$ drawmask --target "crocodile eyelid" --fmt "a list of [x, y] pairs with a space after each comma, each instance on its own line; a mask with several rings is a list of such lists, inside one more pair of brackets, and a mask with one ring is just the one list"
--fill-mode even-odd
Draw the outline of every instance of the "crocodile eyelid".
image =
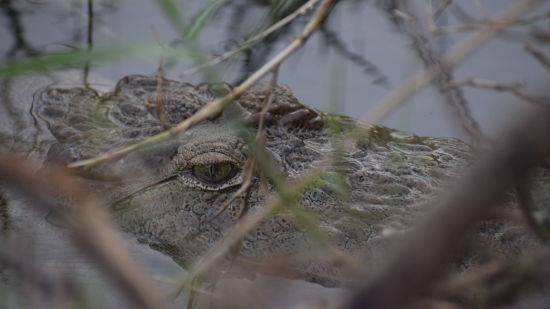
[[201, 153], [196, 155], [188, 161], [188, 165], [193, 166], [211, 164], [216, 164], [226, 162], [228, 162], [240, 168], [241, 166], [240, 162], [234, 159], [230, 156], [224, 153], [211, 151], [209, 152]]

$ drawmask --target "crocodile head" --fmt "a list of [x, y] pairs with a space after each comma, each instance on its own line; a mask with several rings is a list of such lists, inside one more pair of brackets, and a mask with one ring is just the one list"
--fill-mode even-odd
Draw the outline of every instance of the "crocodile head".
[[[255, 131], [260, 113], [269, 95], [268, 84], [260, 84], [239, 98], [233, 105], [248, 125], [249, 130], [231, 120], [234, 113], [225, 112], [199, 124], [169, 141], [131, 153], [123, 158], [86, 171], [84, 176], [111, 204], [115, 218], [123, 229], [139, 239], [184, 264], [200, 256], [231, 227], [241, 214], [245, 203], [251, 213], [265, 205], [266, 196], [274, 187], [254, 176], [250, 190], [230, 203], [228, 201], [243, 183], [245, 166], [251, 152], [243, 136]], [[329, 180], [304, 192], [299, 199], [299, 207], [311, 213], [322, 231], [341, 249], [357, 254], [368, 253], [390, 231], [398, 231], [407, 226], [422, 201], [435, 192], [443, 180], [454, 175], [456, 168], [464, 165], [468, 156], [468, 146], [456, 139], [422, 138], [382, 127], [372, 127], [364, 138], [343, 155], [343, 186], [348, 191], [338, 193]], [[63, 158], [67, 161], [83, 160], [140, 141], [182, 121], [215, 98], [216, 94], [229, 86], [194, 85], [168, 80], [142, 76], [128, 76], [119, 81], [113, 92], [101, 94], [90, 88], [48, 88], [37, 94], [32, 112], [47, 125], [54, 138], [49, 157]], [[324, 114], [301, 104], [286, 86], [278, 86], [273, 90], [274, 100], [267, 110], [264, 130], [267, 156], [289, 183], [320, 163], [332, 151], [331, 140], [336, 140], [358, 122], [349, 118]], [[239, 256], [246, 258], [281, 256], [314, 250], [318, 245], [288, 212], [282, 212], [265, 220], [243, 240]], [[316, 275], [333, 272], [321, 264], [307, 263], [301, 268], [314, 279]], [[228, 208], [220, 212], [221, 207], [227, 203]]]

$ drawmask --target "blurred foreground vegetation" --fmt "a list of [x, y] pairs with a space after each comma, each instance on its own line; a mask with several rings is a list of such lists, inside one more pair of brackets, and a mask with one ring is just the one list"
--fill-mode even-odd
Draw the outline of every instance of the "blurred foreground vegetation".
[[[536, 172], [544, 179], [545, 172], [536, 168], [545, 167], [550, 146], [545, 139], [550, 129], [545, 123], [550, 95], [545, 88], [542, 93], [532, 93], [518, 80], [502, 82], [473, 77], [467, 80], [454, 80], [453, 73], [458, 56], [440, 47], [441, 36], [466, 33], [462, 48], [474, 55], [479, 43], [467, 41], [478, 34], [485, 34], [480, 40], [505, 40], [550, 71], [548, 48], [550, 13], [536, 8], [536, 1], [513, 2], [507, 19], [495, 12], [486, 12], [473, 16], [456, 1], [385, 1], [352, 1], [356, 6], [374, 5], [395, 29], [410, 40], [411, 53], [417, 55], [428, 69], [424, 84], [413, 81], [413, 87], [390, 89], [388, 97], [399, 103], [382, 105], [388, 114], [405, 102], [409, 94], [428, 84], [436, 88], [470, 140], [475, 153], [488, 151], [459, 184], [445, 193], [441, 208], [450, 210], [427, 215], [439, 230], [428, 230], [435, 227], [421, 220], [417, 233], [413, 233], [387, 258], [389, 267], [400, 263], [393, 276], [385, 267], [348, 291], [267, 279], [256, 286], [245, 281], [220, 281], [219, 285], [202, 281], [205, 270], [198, 267], [183, 275], [161, 256], [149, 253], [136, 264], [131, 253], [123, 249], [125, 240], [110, 223], [95, 197], [64, 169], [46, 167], [37, 172], [39, 164], [29, 152], [14, 156], [7, 132], [0, 132], [0, 182], [0, 217], [2, 232], [0, 254], [0, 307], [13, 308], [182, 307], [189, 306], [242, 307], [259, 305], [246, 299], [257, 292], [265, 297], [262, 301], [274, 308], [301, 305], [313, 308], [334, 306], [380, 308], [545, 308], [549, 302], [548, 228], [547, 188], [543, 185], [530, 185], [528, 176]], [[60, 43], [62, 51], [49, 51], [26, 37], [26, 15], [51, 4], [0, 0], [3, 34], [8, 35], [10, 44], [3, 45], [4, 58], [0, 64], [0, 76], [5, 96], [11, 80], [23, 75], [47, 73], [58, 70], [78, 69], [85, 85], [94, 67], [134, 58], [155, 62], [158, 74], [181, 72], [181, 63], [186, 63], [183, 78], [195, 73], [206, 82], [219, 82], [228, 66], [238, 67], [232, 81], [237, 86], [278, 55], [279, 47], [293, 43], [324, 1], [205, 1], [191, 15], [186, 9], [186, 3], [167, 0], [151, 1], [163, 12], [165, 21], [180, 37], [166, 42], [160, 32], [157, 42], [134, 44], [97, 44], [94, 34], [101, 25], [102, 14], [118, 9], [116, 2], [86, 0], [59, 3], [59, 14], [85, 22], [72, 29], [72, 41]], [[489, 217], [504, 218], [531, 232], [541, 245], [512, 260], [494, 260], [447, 278], [438, 277], [445, 264], [449, 243], [458, 243], [467, 227]], [[466, 100], [461, 91], [466, 87], [498, 92], [521, 99], [535, 107], [539, 116], [525, 120], [513, 132], [499, 140], [487, 137], [470, 111], [473, 103]], [[256, 154], [260, 170], [272, 183], [281, 183], [280, 200], [290, 205], [297, 222], [321, 242], [328, 242], [315, 225], [314, 218], [297, 207], [300, 194], [327, 176], [320, 174], [307, 175], [295, 188], [288, 188], [263, 158], [261, 138], [248, 140]], [[13, 229], [12, 203], [16, 205], [36, 204], [32, 215], [41, 218], [57, 213], [63, 227], [52, 235], [61, 248], [76, 248], [57, 260], [48, 257], [49, 248], [58, 245], [33, 243], [34, 235], [23, 228]], [[363, 69], [370, 82], [389, 85], [383, 69], [347, 47], [330, 20], [344, 1], [336, 1], [328, 16], [316, 30], [322, 37], [323, 47], [335, 51], [343, 60]], [[205, 52], [201, 35], [208, 25], [228, 16], [230, 22], [218, 58]], [[482, 211], [511, 193], [518, 202], [518, 209]], [[18, 116], [3, 98], [0, 118], [15, 124]], [[77, 210], [64, 212], [53, 197], [59, 195], [78, 203]], [[345, 195], [348, 190], [338, 174], [329, 179], [335, 190]], [[236, 295], [218, 293], [226, 285], [242, 286], [241, 294]], [[68, 265], [75, 259], [90, 260], [98, 272], [80, 268], [87, 264]], [[332, 163], [337, 165], [345, 143], [334, 140], [336, 155]], [[285, 295], [258, 292], [257, 288], [285, 290]], [[513, 17], [514, 7], [534, 6], [526, 12]], [[450, 15], [462, 23], [455, 25], [443, 24]], [[278, 65], [266, 72], [276, 82]], [[294, 292], [282, 289], [285, 284], [298, 286]], [[276, 23], [288, 16], [292, 16], [284, 26]], [[55, 225], [59, 223], [42, 220], [36, 224]], [[150, 269], [139, 265], [148, 261], [155, 265]], [[337, 99], [330, 107], [338, 111]], [[304, 305], [303, 295], [312, 295]], [[330, 130], [339, 131], [337, 122]], [[481, 12], [484, 1], [478, 1]], [[307, 44], [299, 48], [315, 48]]]

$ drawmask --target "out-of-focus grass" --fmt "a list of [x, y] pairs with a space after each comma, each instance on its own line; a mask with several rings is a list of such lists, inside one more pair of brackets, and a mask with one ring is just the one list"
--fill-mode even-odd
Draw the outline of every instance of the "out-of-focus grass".
[[[22, 74], [52, 70], [60, 70], [68, 68], [82, 67], [89, 63], [105, 62], [138, 57], [148, 59], [155, 59], [192, 60], [197, 65], [202, 65], [208, 58], [200, 48], [199, 37], [201, 31], [212, 17], [227, 2], [223, 0], [216, 0], [208, 3], [187, 23], [181, 11], [181, 6], [170, 0], [158, 0], [157, 2], [163, 11], [166, 18], [179, 33], [183, 42], [178, 49], [154, 43], [135, 45], [119, 45], [76, 49], [68, 52], [40, 54], [16, 59], [10, 59], [0, 63], [0, 77], [11, 77]], [[266, 213], [260, 221], [287, 209], [294, 215], [297, 225], [303, 227], [319, 244], [328, 244], [328, 236], [320, 230], [313, 215], [299, 208], [299, 198], [303, 192], [325, 184], [319, 171], [303, 179], [297, 184], [289, 184], [277, 173], [274, 163], [267, 158], [262, 150], [264, 146], [254, 144], [252, 139], [249, 144], [254, 150], [252, 155], [256, 157], [260, 171], [272, 182], [276, 184], [277, 198], [272, 210]], [[217, 73], [211, 68], [207, 66], [203, 71], [206, 81], [210, 82], [219, 81]], [[193, 274], [192, 269], [186, 281], [192, 280], [191, 288], [197, 288], [201, 281], [201, 273]], [[277, 1], [271, 10], [276, 11], [283, 9], [287, 1]]]
[[[192, 18], [189, 24], [186, 23], [185, 19], [178, 6], [173, 0], [157, 0], [157, 2], [163, 11], [166, 17], [171, 23], [174, 28], [179, 32], [185, 49], [197, 66], [202, 66], [208, 59], [204, 52], [200, 47], [198, 40], [200, 32], [205, 26], [207, 22], [221, 7], [228, 0], [215, 0], [208, 3]], [[204, 77], [206, 82], [216, 82], [220, 81], [219, 75], [209, 66], [204, 66], [203, 71]]]
[[162, 57], [172, 59], [188, 59], [189, 57], [184, 50], [173, 49], [150, 44], [142, 44], [138, 45], [124, 45], [95, 48], [91, 51], [83, 50], [79, 49], [63, 53], [54, 53], [3, 61], [0, 65], [0, 77], [11, 77], [21, 74], [39, 71], [58, 70], [62, 69], [79, 67], [88, 62], [109, 61], [114, 61], [128, 58], [129, 57], [137, 57], [150, 59], [156, 57]]
[[[176, 30], [181, 33], [181, 37], [185, 44], [183, 44], [177, 48], [173, 48], [155, 43], [137, 44], [125, 44], [95, 47], [90, 50], [83, 48], [78, 48], [71, 51], [58, 53], [42, 53], [20, 58], [3, 60], [0, 64], [0, 76], [5, 78], [27, 73], [83, 67], [87, 63], [91, 63], [114, 61], [131, 58], [183, 60], [187, 61], [192, 60], [201, 65], [208, 58], [199, 46], [198, 39], [201, 31], [217, 11], [225, 4], [227, 0], [218, 0], [207, 3], [191, 20], [190, 24], [186, 23], [178, 5], [172, 0], [157, 0], [165, 15], [167, 20], [171, 22]], [[218, 81], [217, 75], [209, 66], [204, 69], [206, 81]]]

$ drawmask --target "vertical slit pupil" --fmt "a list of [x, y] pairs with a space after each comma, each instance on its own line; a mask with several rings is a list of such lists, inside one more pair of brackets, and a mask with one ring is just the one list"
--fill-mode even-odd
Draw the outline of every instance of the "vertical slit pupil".
[[234, 164], [230, 162], [222, 162], [218, 163], [214, 163], [210, 164], [198, 165], [194, 166], [192, 170], [194, 175], [199, 179], [205, 182], [210, 183], [219, 183], [229, 179], [235, 175], [236, 170]]

